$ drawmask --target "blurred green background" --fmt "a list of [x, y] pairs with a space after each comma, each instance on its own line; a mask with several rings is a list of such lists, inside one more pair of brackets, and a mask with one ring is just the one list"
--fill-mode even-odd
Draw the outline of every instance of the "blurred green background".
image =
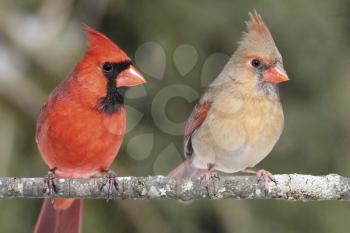
[[[0, 1], [0, 175], [29, 177], [46, 175], [47, 168], [40, 158], [34, 139], [36, 116], [41, 105], [51, 91], [69, 72], [84, 52], [86, 41], [81, 27], [85, 23], [104, 33], [123, 48], [143, 71], [148, 82], [146, 86], [132, 90], [127, 98], [129, 131], [113, 168], [121, 176], [140, 176], [158, 174], [166, 174], [181, 161], [183, 123], [189, 115], [201, 91], [223, 66], [226, 55], [232, 54], [244, 29], [248, 11], [255, 9], [260, 12], [269, 27], [284, 58], [284, 64], [291, 80], [280, 88], [286, 119], [285, 130], [274, 150], [259, 166], [269, 170], [273, 173], [300, 173], [318, 175], [333, 173], [350, 176], [350, 45], [350, 0], [316, 1], [284, 1], [280, 0], [256, 1], [165, 0], [151, 1], [94, 1], [48, 0]], [[248, 201], [198, 201], [185, 205], [172, 201], [114, 201], [107, 203], [103, 201], [87, 200], [84, 219], [84, 232], [170, 232], [257, 232], [261, 233], [280, 232], [330, 232], [334, 233], [349, 232], [350, 204], [345, 202], [328, 202], [298, 203], [283, 201], [252, 200]], [[42, 200], [0, 200], [0, 232], [32, 232]], [[158, 101], [169, 98], [164, 109]]]

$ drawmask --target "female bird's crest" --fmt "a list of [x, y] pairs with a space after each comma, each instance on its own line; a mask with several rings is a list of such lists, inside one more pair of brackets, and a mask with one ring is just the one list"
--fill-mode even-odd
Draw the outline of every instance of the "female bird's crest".
[[236, 52], [236, 55], [243, 57], [251, 55], [256, 55], [266, 57], [272, 57], [278, 59], [282, 59], [280, 54], [277, 48], [270, 32], [268, 28], [261, 17], [255, 10], [254, 13], [249, 13], [250, 19], [246, 22], [247, 28], [247, 32], [244, 32], [242, 39], [239, 43], [239, 46]]
[[250, 11], [249, 14], [250, 20], [246, 22], [248, 33], [255, 33], [263, 37], [271, 36], [269, 30], [262, 19], [262, 18], [255, 10], [253, 15]]

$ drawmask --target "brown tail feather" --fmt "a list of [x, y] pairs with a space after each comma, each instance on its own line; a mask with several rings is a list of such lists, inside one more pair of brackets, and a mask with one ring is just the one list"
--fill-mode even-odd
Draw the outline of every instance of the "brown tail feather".
[[34, 233], [81, 233], [82, 218], [83, 200], [79, 199], [75, 199], [69, 207], [65, 209], [55, 209], [51, 201], [46, 199], [43, 203], [42, 208], [35, 227]]
[[168, 177], [180, 178], [191, 177], [198, 177], [207, 172], [207, 170], [205, 169], [199, 169], [192, 166], [190, 160], [186, 160], [183, 162], [177, 167], [168, 174]]

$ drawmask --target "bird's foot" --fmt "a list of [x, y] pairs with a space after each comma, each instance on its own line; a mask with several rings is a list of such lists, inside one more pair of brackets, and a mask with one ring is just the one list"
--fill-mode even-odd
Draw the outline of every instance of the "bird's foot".
[[57, 188], [54, 181], [56, 177], [55, 170], [56, 172], [57, 168], [53, 168], [48, 171], [48, 173], [44, 179], [44, 183], [45, 191], [48, 190], [48, 195], [52, 203], [54, 195], [56, 192], [57, 194]]
[[256, 174], [258, 183], [261, 181], [265, 182], [264, 183], [265, 190], [265, 194], [267, 194], [268, 190], [268, 183], [271, 181], [275, 183], [276, 185], [277, 183], [277, 182], [274, 176], [270, 172], [263, 169], [259, 169], [261, 170], [258, 170]]
[[209, 172], [206, 172], [200, 176], [200, 179], [205, 181], [209, 181], [211, 179], [219, 179], [219, 177], [217, 173], [212, 171], [207, 171]]
[[105, 174], [105, 179], [100, 189], [101, 191], [106, 185], [107, 187], [107, 202], [112, 199], [113, 193], [113, 188], [115, 188], [118, 192], [118, 184], [116, 180], [117, 176], [116, 172], [112, 171], [113, 170], [109, 170], [104, 172], [106, 175]]
[[219, 175], [214, 171], [214, 165], [210, 164], [209, 163], [207, 171], [200, 176], [200, 179], [205, 181], [209, 181], [211, 179], [219, 179]]
[[262, 169], [250, 168], [248, 168], [244, 170], [244, 172], [253, 173], [255, 173], [257, 178], [257, 183], [259, 183], [261, 181], [265, 182], [264, 183], [264, 190], [266, 196], [268, 193], [268, 185], [270, 181], [271, 181], [275, 183], [275, 185], [277, 185], [277, 181], [273, 175], [273, 174], [266, 170]]

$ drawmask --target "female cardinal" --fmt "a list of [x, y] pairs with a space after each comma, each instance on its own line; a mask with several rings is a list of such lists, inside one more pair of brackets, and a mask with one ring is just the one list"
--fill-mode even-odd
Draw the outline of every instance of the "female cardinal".
[[[45, 162], [54, 173], [54, 177], [71, 178], [85, 178], [100, 173], [106, 172], [115, 158], [122, 142], [126, 126], [126, 118], [123, 104], [125, 91], [129, 87], [145, 83], [144, 79], [140, 73], [132, 64], [131, 60], [121, 49], [105, 36], [86, 26], [86, 31], [89, 43], [88, 49], [84, 56], [75, 67], [73, 71], [51, 94], [42, 108], [37, 121], [36, 139], [41, 156]], [[81, 231], [81, 221], [82, 201], [78, 199], [55, 199], [53, 204], [49, 201], [45, 200], [34, 231], [40, 233], [68, 233]]]
[[187, 122], [185, 130], [184, 147], [186, 160], [168, 175], [173, 177], [202, 176], [208, 177], [212, 171], [216, 170], [228, 173], [243, 171], [256, 173], [259, 179], [263, 177], [265, 184], [270, 180], [274, 180], [272, 174], [264, 170], [255, 169], [254, 166], [269, 154], [282, 133], [284, 120], [282, 108], [279, 98], [277, 83], [289, 80], [283, 66], [282, 58], [267, 27], [258, 13], [253, 14], [249, 13], [250, 19], [247, 23], [247, 31], [244, 35], [237, 49], [218, 77], [210, 85], [197, 104]]

